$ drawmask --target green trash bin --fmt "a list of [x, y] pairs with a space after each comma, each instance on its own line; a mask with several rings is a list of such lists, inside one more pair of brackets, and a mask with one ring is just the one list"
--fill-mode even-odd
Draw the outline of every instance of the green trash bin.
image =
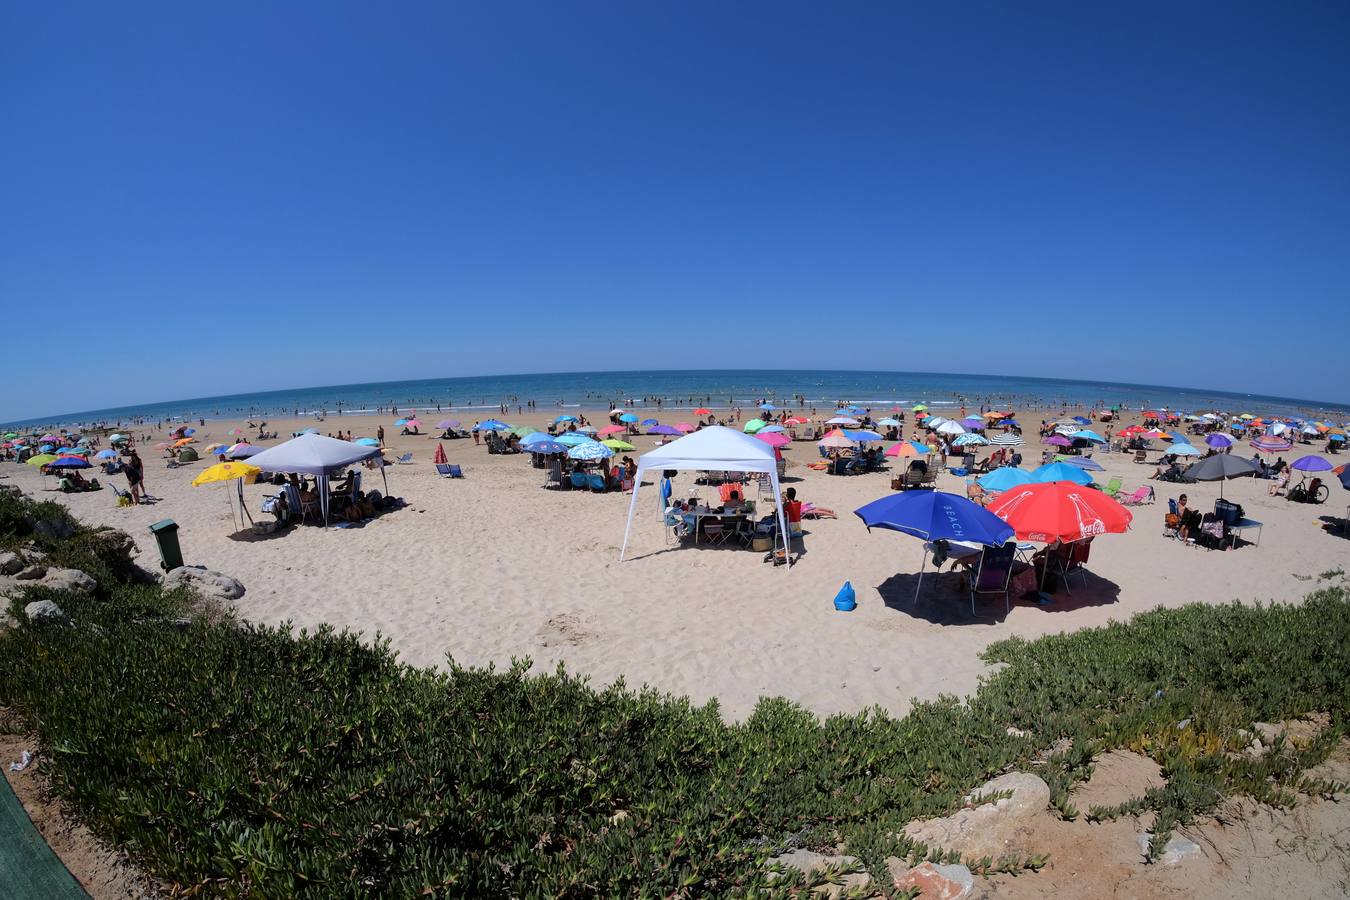
[[161, 559], [161, 566], [166, 572], [184, 565], [177, 533], [179, 527], [176, 522], [170, 519], [165, 519], [151, 525], [150, 529], [156, 540]]

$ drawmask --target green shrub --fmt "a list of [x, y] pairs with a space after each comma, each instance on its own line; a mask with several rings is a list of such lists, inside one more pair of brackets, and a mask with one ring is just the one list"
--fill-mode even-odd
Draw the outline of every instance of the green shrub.
[[[1344, 727], [1350, 662], [1350, 604], [1340, 587], [1315, 592], [1297, 606], [1197, 606], [1149, 612], [1125, 623], [1031, 641], [1011, 638], [989, 647], [987, 659], [1006, 664], [967, 702], [950, 697], [918, 704], [899, 720], [879, 711], [820, 720], [786, 699], [764, 699], [745, 723], [724, 724], [716, 707], [618, 684], [600, 691], [563, 671], [529, 676], [525, 660], [505, 670], [460, 667], [435, 672], [401, 665], [385, 643], [326, 628], [313, 633], [203, 621], [172, 625], [187, 597], [160, 595], [156, 587], [113, 582], [92, 598], [61, 597], [76, 625], [19, 629], [0, 637], [0, 668], [25, 677], [4, 679], [0, 697], [38, 731], [55, 785], [103, 836], [132, 852], [149, 870], [181, 887], [225, 896], [610, 896], [744, 894], [767, 887], [765, 860], [788, 845], [826, 849], [841, 841], [880, 880], [886, 856], [953, 858], [895, 837], [909, 819], [951, 811], [965, 792], [1010, 766], [1024, 766], [1059, 737], [1071, 742], [1041, 767], [1066, 815], [1068, 787], [1089, 773], [1095, 752], [1130, 746], [1162, 762], [1170, 781], [1125, 809], [1089, 811], [1095, 818], [1153, 809], [1160, 848], [1170, 828], [1212, 808], [1220, 794], [1245, 792], [1271, 802], [1289, 802], [1295, 792], [1338, 793], [1344, 786], [1309, 783], [1301, 772], [1326, 755]], [[1243, 763], [1227, 755], [1240, 728], [1315, 711], [1331, 714], [1333, 731], [1313, 747]], [[981, 872], [1040, 867], [1041, 859], [974, 861]], [[87, 533], [82, 529], [61, 553], [79, 554]]]

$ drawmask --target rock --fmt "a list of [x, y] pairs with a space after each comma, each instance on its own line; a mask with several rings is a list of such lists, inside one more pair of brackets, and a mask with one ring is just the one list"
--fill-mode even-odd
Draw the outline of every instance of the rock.
[[36, 624], [49, 623], [66, 624], [69, 620], [61, 607], [51, 600], [43, 600], [30, 603], [25, 606], [25, 615], [29, 622]]
[[842, 855], [830, 856], [804, 849], [795, 849], [770, 859], [770, 861], [808, 874], [832, 869], [850, 872], [840, 878], [840, 884], [829, 884], [816, 889], [829, 897], [838, 897], [843, 893], [865, 888], [872, 882], [869, 875], [862, 868], [861, 864], [856, 857]]
[[1030, 732], [1018, 728], [1010, 725], [1005, 730], [1005, 732], [1008, 736], [1018, 738], [1024, 738], [1029, 736]]
[[73, 590], [87, 592], [93, 592], [97, 587], [97, 581], [82, 570], [54, 568], [48, 570], [40, 583], [44, 586], [57, 590]]
[[942, 865], [927, 861], [909, 869], [904, 861], [891, 857], [887, 861], [897, 890], [910, 891], [917, 888], [923, 900], [957, 900], [971, 896], [974, 889], [974, 875], [965, 865]]
[[0, 613], [0, 632], [11, 630], [17, 627], [20, 623], [8, 611]]
[[24, 560], [18, 554], [11, 551], [0, 553], [0, 574], [7, 575], [15, 575], [24, 568]]
[[[1201, 854], [1201, 848], [1199, 844], [1178, 835], [1174, 834], [1167, 843], [1162, 854], [1156, 863], [1163, 866], [1173, 866], [1184, 860]], [[1152, 837], [1152, 833], [1144, 832], [1138, 836], [1138, 844], [1142, 855], [1147, 858]]]
[[179, 587], [186, 587], [203, 597], [228, 601], [237, 599], [245, 593], [245, 589], [241, 583], [232, 577], [205, 568], [183, 566], [171, 570], [164, 576], [163, 586], [167, 591]]
[[15, 573], [14, 577], [19, 580], [38, 580], [45, 576], [47, 571], [45, 566], [38, 564], [34, 564], [26, 567]]
[[75, 530], [74, 526], [70, 521], [63, 519], [39, 519], [31, 522], [34, 533], [40, 537], [51, 540], [64, 540], [73, 535]]
[[[991, 780], [966, 797], [966, 802], [973, 805], [946, 817], [911, 822], [904, 829], [904, 836], [928, 846], [956, 850], [968, 857], [990, 857], [996, 860], [1006, 855], [1019, 828], [1031, 818], [1043, 812], [1050, 802], [1050, 788], [1041, 778], [1027, 773], [1009, 773]], [[981, 802], [983, 798], [1011, 791], [1011, 796], [989, 802]]]

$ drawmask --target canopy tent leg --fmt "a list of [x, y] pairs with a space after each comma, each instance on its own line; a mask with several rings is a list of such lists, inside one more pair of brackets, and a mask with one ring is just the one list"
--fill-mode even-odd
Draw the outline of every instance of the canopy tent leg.
[[619, 560], [623, 560], [628, 546], [631, 528], [637, 505], [637, 500], [645, 469], [639, 465], [635, 478], [625, 530]]
[[329, 509], [328, 488], [328, 476], [325, 474], [316, 475], [316, 482], [320, 495], [323, 523], [324, 528], [328, 527], [328, 513]]
[[783, 539], [785, 569], [789, 571], [791, 567], [790, 548], [790, 535], [787, 531], [782, 504], [781, 492], [775, 464], [774, 468], [770, 469], [769, 474], [774, 497], [778, 527]]

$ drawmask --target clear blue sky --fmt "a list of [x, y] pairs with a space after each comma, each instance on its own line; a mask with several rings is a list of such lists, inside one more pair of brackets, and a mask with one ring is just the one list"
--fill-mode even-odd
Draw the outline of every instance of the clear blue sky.
[[792, 366], [1021, 373], [1241, 390], [1350, 401], [1350, 5], [1302, 4], [586, 3], [7, 3], [0, 19], [0, 274], [7, 383], [0, 395], [0, 420], [127, 403], [312, 384], [554, 369]]

